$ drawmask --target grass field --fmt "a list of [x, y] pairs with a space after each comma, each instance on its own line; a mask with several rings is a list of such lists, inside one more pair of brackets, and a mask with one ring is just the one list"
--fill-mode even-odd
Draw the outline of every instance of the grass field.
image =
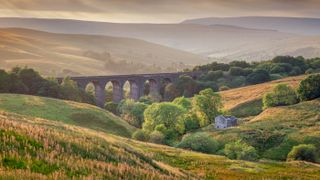
[[297, 179], [317, 179], [320, 175], [320, 166], [315, 164], [300, 162], [285, 163], [268, 161], [252, 162], [230, 160], [222, 156], [208, 155], [154, 144], [138, 142], [132, 140], [77, 126], [69, 125], [61, 122], [10, 113], [2, 111], [0, 114], [0, 177], [6, 179], [42, 179], [49, 178], [56, 179], [77, 178], [106, 179]]
[[71, 124], [93, 129], [102, 131], [114, 134], [127, 137], [131, 137], [132, 132], [135, 131], [135, 128], [131, 126], [125, 121], [118, 117], [113, 115], [113, 114], [94, 106], [86, 104], [69, 101], [65, 101], [49, 98], [40, 97], [34, 96], [23, 95], [9, 94], [0, 94], [0, 110], [3, 110], [33, 117], [45, 118], [45, 119], [64, 122], [64, 123]]
[[307, 77], [305, 74], [301, 76], [290, 77], [282, 79], [264, 83], [255, 85], [232, 89], [231, 90], [223, 91], [219, 94], [221, 94], [225, 110], [228, 110], [233, 115], [240, 117], [255, 116], [262, 112], [262, 98], [265, 93], [271, 91], [275, 85], [282, 83], [287, 84], [295, 88], [297, 88], [301, 80]]

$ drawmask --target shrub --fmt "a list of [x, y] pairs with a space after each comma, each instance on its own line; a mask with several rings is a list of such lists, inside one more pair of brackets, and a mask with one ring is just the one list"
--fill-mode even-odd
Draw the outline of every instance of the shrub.
[[165, 135], [159, 131], [153, 131], [150, 135], [149, 142], [150, 142], [158, 144], [163, 144], [165, 141]]
[[217, 141], [212, 138], [208, 133], [200, 132], [201, 133], [196, 133], [189, 135], [184, 136], [182, 140], [177, 146], [177, 147], [185, 149], [189, 149], [195, 151], [197, 151], [205, 153], [215, 153], [218, 149], [219, 145]]
[[223, 91], [231, 89], [227, 86], [221, 86], [219, 89], [219, 91]]
[[114, 113], [112, 114], [118, 115], [119, 114], [118, 109], [118, 104], [113, 102], [109, 102], [105, 103], [105, 104], [104, 108], [108, 111]]
[[307, 78], [300, 82], [299, 88], [298, 89], [298, 93], [301, 100], [311, 100], [320, 97], [320, 74], [316, 74], [318, 75], [311, 75], [307, 77]]
[[238, 141], [226, 144], [224, 150], [225, 155], [229, 158], [231, 159], [246, 160], [252, 161], [257, 160], [258, 156], [256, 151], [255, 148], [249, 145], [238, 140]]
[[287, 159], [288, 161], [293, 160], [299, 160], [312, 162], [316, 162], [316, 149], [314, 145], [308, 144], [301, 144], [297, 146], [294, 146], [288, 155]]
[[264, 109], [265, 108], [279, 106], [290, 105], [298, 103], [298, 98], [296, 93], [294, 89], [293, 89], [289, 86], [285, 84], [278, 84], [278, 85], [274, 87], [273, 91], [264, 95], [263, 100]]
[[143, 141], [148, 141], [149, 137], [147, 133], [144, 131], [142, 130], [138, 130], [136, 131], [132, 134], [132, 138], [136, 140]]

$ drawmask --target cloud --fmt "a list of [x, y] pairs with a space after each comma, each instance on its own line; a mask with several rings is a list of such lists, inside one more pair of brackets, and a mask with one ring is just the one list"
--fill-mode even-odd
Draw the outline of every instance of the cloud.
[[160, 21], [177, 21], [189, 18], [194, 18], [208, 16], [294, 16], [299, 16], [320, 17], [320, 0], [234, 0], [53, 0], [0, 0], [0, 16], [11, 15], [21, 16], [22, 15], [32, 15], [41, 17], [56, 16], [62, 15], [66, 17], [78, 19], [89, 18], [103, 19], [104, 16], [107, 19], [127, 19], [129, 21], [141, 19], [142, 20], [152, 19]]

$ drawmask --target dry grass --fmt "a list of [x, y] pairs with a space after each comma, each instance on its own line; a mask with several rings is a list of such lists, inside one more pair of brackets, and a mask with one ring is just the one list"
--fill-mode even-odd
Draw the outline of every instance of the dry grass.
[[262, 97], [266, 92], [271, 91], [274, 86], [280, 83], [285, 83], [291, 86], [296, 88], [299, 84], [301, 80], [302, 80], [307, 76], [303, 75], [301, 76], [291, 77], [273, 81], [265, 83], [249, 86], [233, 89], [225, 91], [222, 91], [221, 94], [223, 101], [224, 107], [227, 111], [241, 104], [251, 101], [262, 99]]

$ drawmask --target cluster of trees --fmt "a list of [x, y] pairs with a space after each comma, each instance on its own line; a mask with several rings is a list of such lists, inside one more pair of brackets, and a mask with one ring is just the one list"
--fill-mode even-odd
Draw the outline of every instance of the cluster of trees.
[[313, 74], [315, 75], [310, 75], [305, 79], [301, 81], [297, 90], [296, 90], [289, 86], [285, 84], [280, 84], [276, 85], [272, 91], [273, 92], [266, 93], [263, 98], [263, 102], [264, 108], [279, 106], [283, 106], [296, 104], [300, 101], [310, 100], [315, 99], [320, 97], [320, 74]]
[[193, 98], [179, 97], [170, 102], [154, 102], [149, 98], [143, 97], [138, 102], [128, 99], [123, 100], [117, 107], [117, 113], [136, 128], [142, 128], [133, 134], [133, 138], [140, 140], [170, 145], [176, 145], [181, 137], [185, 134], [199, 128], [207, 126], [213, 122], [215, 117], [216, 116], [221, 113], [222, 104], [220, 95], [216, 93], [211, 89], [209, 88], [199, 92], [199, 94], [195, 95]]
[[244, 61], [233, 61], [228, 64], [222, 63], [214, 62], [210, 64], [200, 66], [196, 66], [192, 71], [201, 71], [205, 73], [200, 79], [201, 82], [204, 82], [214, 84], [219, 88], [217, 89], [224, 90], [230, 88], [240, 87], [246, 85], [256, 84], [266, 82], [272, 80], [278, 79], [289, 76], [294, 76], [307, 73], [311, 73], [320, 72], [320, 58], [309, 59], [305, 59], [302, 57], [278, 56], [273, 59], [268, 61], [258, 62], [249, 63]]
[[94, 98], [90, 95], [83, 91], [78, 88], [76, 83], [68, 78], [65, 78], [61, 84], [58, 83], [56, 79], [52, 78], [43, 78], [39, 73], [32, 69], [27, 67], [23, 68], [16, 67], [7, 72], [3, 70], [0, 70], [0, 93], [10, 93], [25, 94], [41, 96], [50, 97], [88, 103], [94, 104]]

